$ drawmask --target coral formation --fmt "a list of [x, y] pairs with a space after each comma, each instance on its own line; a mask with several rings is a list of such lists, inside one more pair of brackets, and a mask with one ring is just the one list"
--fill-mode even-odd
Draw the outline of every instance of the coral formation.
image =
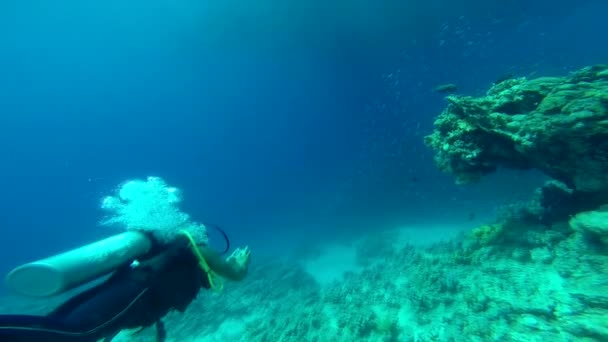
[[486, 245], [491, 244], [495, 242], [499, 239], [502, 234], [504, 229], [504, 225], [499, 223], [500, 224], [486, 224], [478, 227], [472, 230], [471, 234], [474, 239], [481, 245]]
[[534, 79], [519, 78], [509, 79], [494, 85], [483, 97], [457, 96], [447, 96], [449, 105], [436, 120], [434, 132], [425, 138], [426, 143], [436, 151], [435, 161], [439, 168], [455, 175], [457, 182], [465, 184], [475, 181], [500, 167], [519, 169], [538, 169], [576, 191], [589, 192], [600, 192], [608, 189], [608, 66], [601, 65], [582, 69], [566, 77], [546, 77]]
[[573, 217], [569, 222], [570, 225], [573, 229], [582, 233], [589, 238], [602, 243], [608, 246], [608, 208], [604, 207], [599, 210], [595, 211], [582, 212]]

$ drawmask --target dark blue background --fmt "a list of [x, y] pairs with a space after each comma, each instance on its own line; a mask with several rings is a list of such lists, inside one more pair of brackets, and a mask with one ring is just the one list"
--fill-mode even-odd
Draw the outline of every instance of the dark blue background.
[[599, 0], [559, 1], [450, 1], [446, 0], [404, 1], [249, 1], [73, 0], [63, 1], [5, 0], [0, 5], [0, 217], [0, 270], [113, 233], [96, 225], [100, 217], [99, 200], [126, 179], [157, 175], [185, 191], [184, 208], [198, 220], [223, 224], [236, 244], [250, 243], [257, 254], [278, 253], [295, 241], [343, 238], [359, 232], [421, 222], [463, 222], [474, 212], [479, 218], [504, 201], [525, 197], [540, 177], [517, 172], [499, 175], [471, 188], [455, 187], [450, 177], [439, 174], [432, 162], [432, 154], [421, 141], [432, 128], [432, 121], [445, 105], [441, 95], [431, 92], [434, 85], [456, 82], [464, 94], [482, 94], [492, 81], [507, 73], [518, 75], [561, 75], [582, 66], [608, 61], [608, 3]]

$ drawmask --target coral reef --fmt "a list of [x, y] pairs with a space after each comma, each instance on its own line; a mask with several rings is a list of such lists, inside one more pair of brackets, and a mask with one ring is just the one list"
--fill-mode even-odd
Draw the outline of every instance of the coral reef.
[[573, 229], [582, 233], [588, 238], [608, 246], [608, 208], [604, 207], [598, 210], [579, 213], [568, 222]]
[[582, 69], [566, 77], [547, 77], [534, 79], [518, 78], [506, 80], [494, 85], [483, 97], [457, 96], [447, 96], [449, 104], [436, 120], [434, 132], [425, 138], [425, 142], [436, 151], [435, 161], [440, 169], [453, 174], [459, 183], [471, 183], [501, 167], [519, 169], [537, 169], [562, 182], [575, 191], [588, 192], [600, 192], [608, 190], [608, 66], [600, 65]]
[[[522, 234], [512, 240], [514, 248], [505, 249], [500, 239], [487, 240], [487, 244], [466, 248], [455, 242], [440, 243], [429, 247], [416, 247], [387, 240], [382, 247], [386, 253], [382, 257], [365, 250], [378, 247], [378, 243], [367, 245], [376, 237], [367, 237], [357, 247], [362, 270], [322, 287], [294, 261], [264, 262], [251, 270], [250, 278], [244, 282], [227, 287], [224, 294], [203, 293], [184, 315], [172, 314], [165, 320], [170, 341], [379, 341], [429, 342], [434, 341], [582, 341], [591, 342], [608, 340], [608, 262], [608, 253], [592, 252], [591, 244], [583, 232], [558, 224], [537, 233], [537, 238]], [[137, 335], [124, 332], [118, 341], [145, 341], [153, 336], [150, 330]]]

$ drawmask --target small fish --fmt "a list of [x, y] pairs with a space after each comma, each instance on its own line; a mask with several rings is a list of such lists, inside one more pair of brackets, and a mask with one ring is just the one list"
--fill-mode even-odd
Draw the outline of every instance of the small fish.
[[435, 92], [444, 93], [453, 93], [457, 91], [457, 85], [456, 85], [452, 83], [447, 83], [449, 84], [443, 84], [435, 87], [434, 90]]
[[468, 216], [468, 220], [471, 221], [473, 221], [474, 220], [476, 216], [474, 212], [470, 212]]

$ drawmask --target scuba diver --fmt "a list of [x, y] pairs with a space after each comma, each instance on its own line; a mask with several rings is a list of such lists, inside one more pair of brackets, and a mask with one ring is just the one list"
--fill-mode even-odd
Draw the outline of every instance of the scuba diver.
[[[18, 315], [0, 315], [0, 342], [93, 342], [101, 340], [109, 342], [123, 329], [147, 328], [156, 325], [156, 339], [160, 342], [165, 340], [166, 334], [162, 319], [171, 309], [182, 313], [196, 297], [201, 288], [219, 290], [223, 286], [218, 276], [235, 281], [240, 281], [246, 276], [251, 254], [248, 247], [236, 249], [228, 258], [223, 259], [220, 252], [214, 251], [206, 244], [197, 243], [189, 231], [184, 230], [169, 242], [161, 242], [148, 232], [130, 231], [88, 246], [15, 269], [7, 278], [10, 285], [22, 293], [43, 296], [59, 293], [83, 284], [99, 274], [109, 274], [106, 280], [79, 293], [44, 316]], [[89, 270], [99, 268], [102, 263], [117, 264], [110, 273], [105, 269], [88, 274]], [[100, 257], [95, 258], [82, 256], [93, 251]], [[226, 252], [230, 246], [227, 236], [220, 230], [227, 242]], [[129, 251], [138, 250], [135, 258]], [[101, 248], [108, 249], [106, 253], [99, 253]]]

